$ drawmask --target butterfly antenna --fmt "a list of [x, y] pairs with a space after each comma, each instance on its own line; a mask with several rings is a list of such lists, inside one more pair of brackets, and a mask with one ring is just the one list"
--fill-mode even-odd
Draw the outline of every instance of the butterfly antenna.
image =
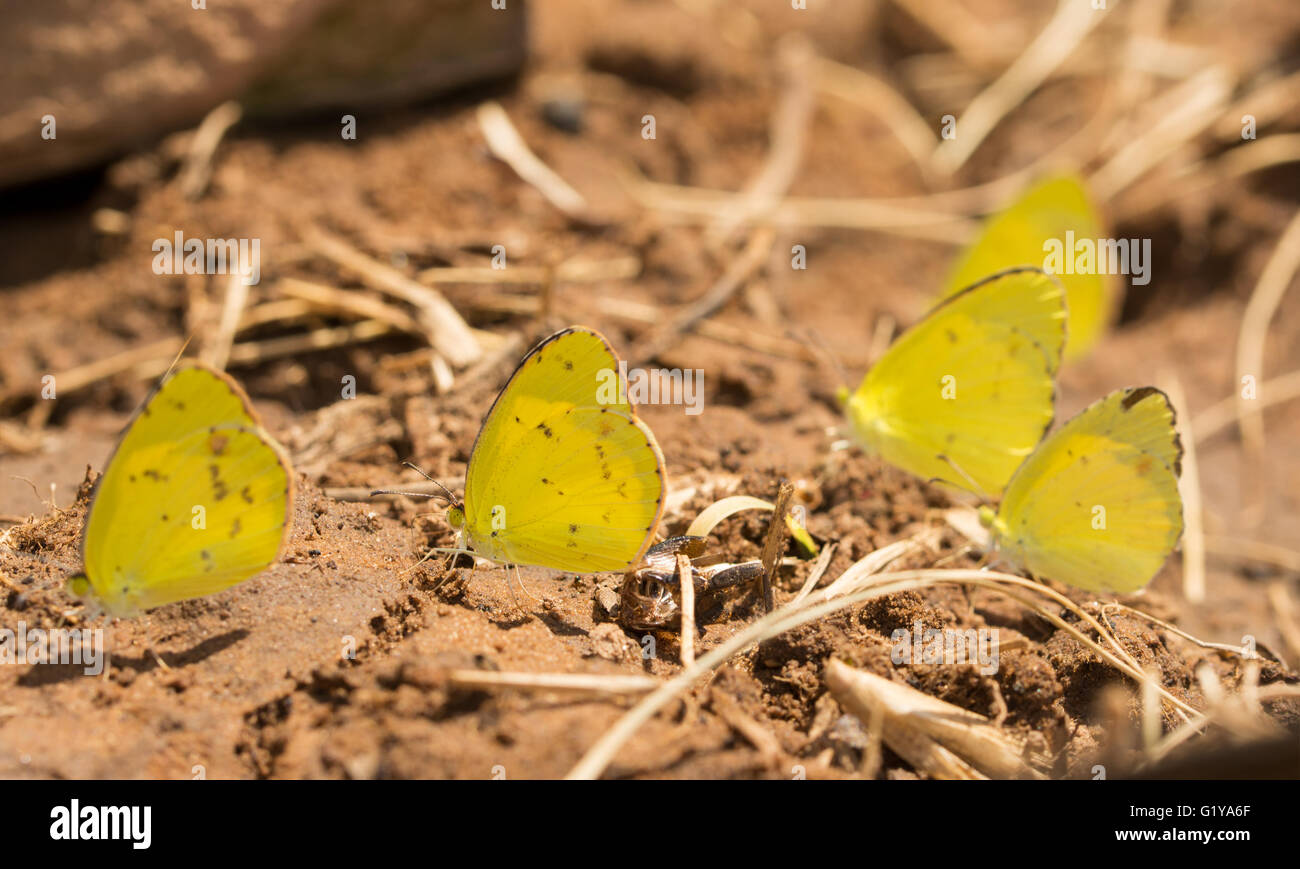
[[442, 489], [451, 503], [458, 503], [458, 500], [448, 487], [425, 472], [419, 467], [408, 461], [402, 461], [403, 465], [415, 471], [423, 476], [430, 482]]
[[188, 347], [193, 340], [195, 334], [191, 333], [185, 340], [159, 381], [160, 383], [169, 376], [183, 357]]

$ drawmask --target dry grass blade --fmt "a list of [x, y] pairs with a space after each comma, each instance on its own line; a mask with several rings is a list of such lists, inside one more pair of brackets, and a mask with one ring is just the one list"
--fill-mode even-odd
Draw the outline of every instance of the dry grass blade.
[[477, 116], [481, 130], [493, 155], [509, 166], [521, 179], [535, 188], [553, 205], [568, 217], [584, 222], [592, 222], [592, 216], [586, 199], [531, 151], [510, 120], [503, 107], [498, 102], [490, 101], [479, 105]]
[[423, 270], [417, 276], [422, 283], [435, 284], [544, 284], [551, 281], [566, 283], [587, 283], [609, 281], [631, 280], [641, 274], [642, 262], [638, 256], [625, 256], [601, 260], [576, 259], [566, 260], [553, 269], [543, 266], [512, 266], [504, 269], [489, 267], [434, 267]]
[[715, 685], [710, 690], [710, 701], [713, 711], [725, 722], [759, 751], [764, 763], [771, 767], [776, 766], [786, 754], [774, 734], [745, 713], [737, 702], [719, 687]]
[[226, 293], [219, 325], [215, 338], [204, 354], [205, 362], [220, 370], [224, 370], [229, 360], [231, 350], [246, 307], [250, 289], [242, 274], [233, 273], [228, 276], [226, 284]]
[[804, 584], [788, 606], [792, 608], [799, 606], [815, 588], [817, 584], [828, 568], [837, 546], [836, 542], [830, 542], [823, 547]]
[[707, 235], [707, 243], [714, 249], [719, 249], [729, 242], [738, 226], [769, 214], [795, 179], [804, 151], [804, 144], [814, 105], [811, 67], [813, 55], [812, 47], [801, 34], [795, 33], [784, 38], [778, 46], [778, 57], [786, 79], [786, 85], [770, 124], [770, 149], [764, 164], [731, 208], [719, 215], [716, 222]]
[[[1192, 425], [1192, 435], [1200, 444], [1219, 433], [1226, 430], [1238, 421], [1238, 404], [1241, 400], [1239, 392], [1216, 403], [1197, 416]], [[1269, 407], [1300, 397], [1300, 369], [1257, 384], [1255, 392], [1256, 411], [1260, 412]]]
[[1233, 77], [1226, 69], [1214, 65], [1161, 97], [1170, 107], [1163, 111], [1152, 108], [1150, 112], [1153, 122], [1145, 131], [1131, 140], [1089, 178], [1089, 187], [1100, 200], [1108, 200], [1114, 197], [1140, 177], [1210, 125], [1223, 109], [1233, 85]]
[[1045, 777], [1042, 772], [1026, 764], [1024, 744], [1014, 739], [982, 716], [874, 674], [855, 669], [833, 658], [825, 663], [826, 684], [841, 705], [866, 723], [876, 716], [882, 720], [884, 741], [899, 754], [917, 744], [907, 736], [916, 732], [937, 742], [984, 775], [998, 778]]
[[940, 143], [933, 152], [931, 163], [934, 170], [945, 175], [950, 175], [962, 166], [1003, 118], [1044, 82], [1057, 66], [1066, 59], [1105, 15], [1105, 10], [1094, 10], [1090, 4], [1061, 0], [1054, 16], [1036, 38], [1000, 77], [974, 99], [957, 121], [958, 136]]
[[818, 58], [816, 63], [817, 83], [822, 91], [859, 106], [875, 114], [881, 119], [919, 166], [926, 168], [931, 154], [937, 143], [937, 137], [933, 128], [916, 110], [911, 103], [886, 82], [866, 72], [823, 58]]
[[1268, 584], [1266, 595], [1276, 617], [1276, 622], [1288, 650], [1288, 657], [1293, 661], [1300, 661], [1300, 625], [1297, 621], [1296, 611], [1286, 584], [1279, 579]]
[[443, 675], [449, 686], [469, 690], [493, 690], [505, 688], [523, 690], [574, 693], [590, 693], [624, 695], [636, 695], [645, 693], [659, 686], [662, 680], [649, 676], [614, 674], [586, 674], [507, 672], [461, 669], [448, 671]]
[[[565, 777], [579, 779], [598, 777], [624, 743], [660, 709], [702, 675], [754, 644], [835, 612], [885, 595], [935, 586], [942, 583], [970, 584], [993, 589], [1020, 603], [1072, 637], [1114, 667], [1140, 684], [1149, 678], [1126, 653], [1116, 654], [1085, 635], [1081, 630], [1061, 617], [1060, 608], [1064, 605], [1111, 642], [1118, 645], [1092, 616], [1058, 593], [1021, 577], [989, 571], [932, 569], [894, 572], [874, 577], [876, 584], [846, 594], [832, 600], [794, 608], [787, 606], [752, 623], [699, 658], [693, 666], [684, 669], [645, 698], [621, 718], [595, 743]], [[1194, 723], [1201, 719], [1200, 712], [1159, 687], [1161, 699]], [[1016, 589], [1046, 597], [1053, 603], [1052, 607], [1041, 605]]]
[[237, 102], [229, 101], [218, 106], [208, 113], [195, 132], [180, 173], [180, 188], [183, 195], [191, 200], [200, 198], [207, 189], [212, 173], [212, 161], [216, 150], [227, 131], [242, 118], [242, 108]]
[[680, 638], [681, 662], [684, 667], [690, 667], [695, 662], [695, 638], [696, 632], [694, 578], [690, 558], [684, 554], [676, 555], [677, 572], [681, 597], [681, 625]]
[[424, 336], [424, 329], [404, 310], [358, 292], [344, 290], [295, 278], [285, 278], [277, 282], [276, 289], [282, 294], [307, 303], [314, 309], [325, 313], [346, 315], [356, 318], [370, 319], [387, 323], [397, 330], [411, 334]]
[[1249, 459], [1258, 470], [1264, 458], [1265, 437], [1262, 417], [1257, 399], [1246, 398], [1244, 385], [1248, 376], [1257, 383], [1263, 379], [1264, 348], [1270, 323], [1286, 291], [1300, 268], [1300, 210], [1287, 226], [1261, 274], [1243, 314], [1237, 343], [1236, 362], [1238, 388], [1237, 405], [1238, 424]]
[[417, 307], [421, 324], [428, 333], [428, 342], [456, 366], [470, 365], [481, 357], [482, 351], [472, 331], [452, 305], [437, 291], [412, 280], [397, 270], [371, 258], [332, 234], [314, 227], [306, 233], [305, 241], [320, 253], [344, 269], [356, 273], [368, 286]]
[[786, 519], [794, 493], [794, 483], [783, 480], [780, 485], [762, 550], [761, 558], [764, 568], [762, 580], [762, 592], [766, 614], [771, 612], [775, 609], [774, 586], [775, 576], [787, 538], [788, 530]]
[[771, 229], [760, 229], [753, 232], [744, 250], [731, 263], [715, 284], [701, 297], [675, 316], [671, 322], [643, 341], [633, 354], [633, 358], [644, 360], [653, 359], [673, 345], [686, 333], [723, 306], [766, 261], [776, 236]]
[[852, 565], [822, 592], [822, 600], [828, 600], [854, 590], [864, 578], [880, 573], [895, 561], [904, 556], [933, 546], [938, 542], [939, 534], [935, 529], [927, 529], [914, 537], [896, 541], [879, 548]]
[[[767, 225], [782, 227], [818, 227], [874, 230], [957, 245], [966, 244], [979, 228], [977, 223], [947, 211], [928, 211], [907, 202], [896, 202], [886, 199], [862, 199], [815, 197], [787, 197], [762, 221]], [[629, 194], [642, 205], [681, 219], [702, 223], [712, 222], [721, 213], [728, 211], [739, 195], [728, 191], [686, 187], [647, 181], [629, 172], [623, 178]]]
[[973, 13], [959, 0], [894, 0], [896, 5], [946, 43], [967, 64], [976, 69], [991, 69], [1007, 61], [1007, 51], [1002, 47], [1004, 42], [999, 33], [988, 26], [985, 19]]

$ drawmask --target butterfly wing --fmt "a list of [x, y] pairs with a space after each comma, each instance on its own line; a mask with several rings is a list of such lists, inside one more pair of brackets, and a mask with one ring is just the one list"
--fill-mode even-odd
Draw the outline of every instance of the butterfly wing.
[[666, 482], [662, 456], [652, 433], [637, 417], [628, 399], [618, 358], [601, 335], [585, 328], [573, 327], [546, 338], [524, 358], [490, 410], [474, 446], [466, 479], [466, 532], [475, 550], [494, 560], [580, 572], [622, 571], [638, 560], [652, 540], [662, 511]]
[[1036, 269], [1016, 269], [993, 276], [944, 301], [918, 324], [902, 336], [867, 374], [858, 390], [849, 399], [847, 411], [852, 429], [862, 445], [891, 463], [921, 477], [943, 479], [965, 486], [965, 481], [942, 456], [948, 457], [989, 495], [996, 496], [1041, 438], [1053, 419], [1054, 380], [1065, 339], [1064, 293], [1058, 284]]
[[97, 485], [83, 537], [83, 557], [87, 581], [101, 605], [111, 613], [121, 615], [222, 590], [260, 573], [277, 557], [289, 523], [293, 492], [291, 468], [278, 445], [262, 430], [243, 393], [233, 381], [218, 372], [197, 366], [181, 369], [156, 391], [129, 427]]
[[[1048, 178], [1032, 187], [1009, 207], [987, 221], [976, 241], [960, 256], [946, 285], [946, 295], [952, 295], [984, 276], [1005, 268], [1025, 265], [1042, 266], [1046, 260], [1045, 244], [1050, 238], [1065, 245], [1068, 231], [1076, 238], [1095, 240], [1106, 235], [1101, 220], [1092, 204], [1082, 180], [1072, 174]], [[1066, 274], [1061, 270], [1056, 276], [1065, 289], [1070, 318], [1069, 341], [1064, 354], [1067, 360], [1081, 357], [1089, 352], [1104, 332], [1111, 312], [1110, 281], [1102, 274]], [[1074, 251], [1065, 251], [1065, 255], [1072, 256]]]
[[1174, 427], [1174, 412], [1165, 394], [1151, 387], [1121, 389], [1098, 401], [1050, 435], [1017, 472], [1008, 487], [993, 528], [1000, 548], [1033, 573], [1091, 591], [1132, 592], [1150, 582], [1172, 551], [1182, 531], [1182, 507], [1178, 487], [1182, 449]]

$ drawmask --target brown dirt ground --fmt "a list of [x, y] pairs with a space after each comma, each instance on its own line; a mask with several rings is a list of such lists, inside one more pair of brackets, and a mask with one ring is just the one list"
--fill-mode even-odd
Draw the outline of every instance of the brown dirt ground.
[[[57, 667], [0, 667], [0, 777], [190, 777], [201, 764], [209, 777], [545, 778], [563, 775], [632, 701], [449, 689], [444, 668], [670, 675], [678, 670], [676, 639], [660, 636], [658, 657], [642, 661], [637, 638], [612, 629], [594, 591], [612, 580], [524, 570], [527, 586], [546, 601], [519, 612], [499, 570], [483, 570], [450, 591], [433, 564], [407, 571], [426, 548], [452, 539], [440, 512], [424, 504], [353, 504], [324, 496], [324, 487], [391, 485], [408, 457], [438, 478], [461, 476], [479, 422], [510, 365], [439, 397], [424, 370], [395, 373], [385, 360], [420, 349], [416, 341], [397, 338], [234, 369], [303, 472], [286, 560], [236, 589], [111, 624], [111, 675], [93, 680]], [[646, 264], [637, 280], [556, 287], [550, 320], [478, 312], [473, 285], [446, 290], [475, 326], [533, 339], [571, 321], [599, 328], [624, 353], [646, 332], [598, 313], [598, 294], [656, 304], [668, 314], [705, 291], [727, 264], [701, 244], [701, 230], [642, 215], [624, 197], [617, 174], [627, 160], [656, 180], [738, 190], [761, 166], [778, 85], [770, 44], [787, 23], [778, 13], [743, 19], [703, 4], [558, 0], [533, 10], [533, 60], [521, 80], [493, 90], [539, 155], [615, 219], [605, 228], [573, 226], [485, 151], [473, 110], [483, 95], [362, 119], [359, 141], [340, 144], [333, 119], [241, 128], [222, 145], [210, 193], [195, 203], [182, 198], [164, 148], [127, 159], [101, 178], [16, 204], [0, 221], [6, 246], [0, 367], [5, 389], [211, 322], [195, 314], [195, 299], [219, 299], [220, 284], [151, 273], [149, 243], [156, 236], [260, 236], [268, 270], [356, 287], [323, 260], [288, 261], [300, 229], [316, 222], [409, 269], [442, 263], [484, 265], [489, 246], [504, 240], [514, 264], [634, 253]], [[819, 777], [854, 776], [860, 753], [820, 675], [831, 655], [980, 713], [992, 713], [995, 682], [1009, 709], [1006, 725], [1057, 754], [1057, 775], [1086, 775], [1110, 734], [1099, 700], [1124, 679], [1049, 624], [994, 595], [947, 590], [897, 595], [785, 634], [740, 657], [642, 728], [607, 774], [634, 777], [788, 777], [795, 763]], [[834, 381], [822, 367], [690, 335], [657, 358], [660, 364], [706, 370], [706, 413], [687, 417], [680, 407], [644, 407], [677, 488], [725, 476], [743, 493], [772, 498], [781, 477], [799, 480], [814, 535], [841, 541], [829, 577], [877, 547], [932, 525], [948, 494], [850, 452], [830, 453]], [[1275, 239], [1300, 200], [1300, 174], [1278, 170], [1118, 227], [1116, 235], [1154, 238], [1155, 276], [1098, 352], [1062, 373], [1059, 412], [1068, 416], [1108, 390], [1179, 374], [1192, 417], [1232, 392], [1236, 324]], [[59, 401], [36, 452], [0, 446], [0, 513], [34, 518], [12, 530], [0, 571], [21, 589], [0, 597], [0, 620], [37, 627], [61, 625], [87, 503], [86, 466], [98, 470], [149, 383], [116, 377]], [[782, 233], [775, 249], [807, 244], [810, 269], [770, 268], [716, 318], [765, 335], [809, 329], [859, 377], [874, 322], [886, 312], [909, 324], [925, 309], [952, 256], [949, 246], [871, 233], [822, 230]], [[1209, 528], [1217, 534], [1295, 547], [1300, 538], [1300, 402], [1269, 410], [1269, 478], [1262, 510], [1252, 510], [1240, 443], [1231, 432], [1202, 444], [1199, 455]], [[924, 181], [888, 131], [870, 115], [825, 96], [819, 102], [794, 195], [887, 196], [925, 193]], [[1205, 639], [1236, 644], [1245, 633], [1286, 651], [1264, 584], [1281, 576], [1296, 597], [1295, 573], [1211, 557], [1206, 605], [1186, 604], [1176, 557], [1146, 591], [1123, 599]], [[1052, 81], [1001, 126], [958, 180], [959, 186], [993, 178], [1069, 135], [1098, 99], [1086, 78]], [[1028, 641], [987, 678], [970, 667], [891, 664], [888, 634], [919, 619], [927, 626], [994, 627]], [[1173, 33], [1245, 64], [1287, 54], [1300, 35], [1293, 3], [1255, 3], [1225, 31], [1206, 12], [1178, 11]], [[1115, 624], [1124, 644], [1178, 697], [1202, 703], [1194, 668], [1207, 660], [1231, 687], [1243, 676], [1240, 661], [1122, 616]], [[869, 50], [825, 42], [825, 50], [879, 71], [938, 44], [891, 7], [871, 22]], [[1275, 374], [1300, 368], [1300, 293], [1289, 293], [1271, 326], [1265, 371]], [[582, 134], [569, 135], [543, 121], [540, 101], [573, 80], [589, 87]], [[716, 714], [715, 691], [725, 692], [779, 741], [785, 756], [773, 763]], [[756, 558], [766, 522], [737, 517], [717, 531], [716, 552]], [[705, 650], [757, 615], [751, 595], [704, 629]], [[103, 205], [127, 211], [131, 227], [120, 237], [96, 234], [87, 218]], [[712, 499], [699, 493], [666, 520], [675, 533]], [[363, 400], [332, 404], [342, 374], [356, 373]], [[788, 599], [809, 571], [806, 563], [782, 573], [778, 599]], [[1277, 702], [1270, 713], [1295, 731], [1300, 706]], [[927, 565], [961, 545], [949, 531], [938, 550], [905, 566]], [[914, 776], [905, 762], [887, 752], [882, 777]], [[640, 139], [642, 114], [657, 114], [660, 139]], [[1267, 663], [1261, 681], [1298, 681], [1295, 673]], [[915, 96], [928, 118], [946, 109], [924, 94]], [[1027, 33], [1044, 22], [1014, 9]], [[32, 402], [9, 401], [7, 415], [25, 414]], [[356, 639], [355, 660], [340, 657], [346, 638]], [[1292, 116], [1269, 131], [1296, 130]]]

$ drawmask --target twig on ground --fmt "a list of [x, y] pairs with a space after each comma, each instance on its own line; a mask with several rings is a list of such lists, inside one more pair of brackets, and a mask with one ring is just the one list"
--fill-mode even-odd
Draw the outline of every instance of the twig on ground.
[[1265, 432], [1258, 400], [1246, 397], [1244, 385], [1248, 376], [1257, 384], [1263, 380], [1264, 349], [1270, 323], [1286, 291], [1300, 269], [1300, 210], [1285, 228], [1258, 280], [1242, 317], [1236, 349], [1237, 397], [1237, 416], [1244, 449], [1257, 477], [1263, 461], [1265, 450]]
[[690, 557], [679, 553], [676, 557], [678, 580], [680, 584], [681, 610], [680, 651], [682, 667], [691, 667], [695, 661], [695, 634], [696, 630], [694, 580]]
[[794, 493], [794, 484], [787, 480], [782, 480], [775, 501], [761, 555], [764, 571], [761, 584], [765, 613], [770, 613], [775, 609], [774, 582], [788, 534], [786, 519]]
[[212, 173], [212, 161], [216, 150], [227, 131], [242, 118], [242, 108], [237, 102], [228, 101], [211, 110], [200, 124], [193, 135], [184, 163], [180, 171], [180, 190], [185, 197], [192, 200], [199, 199], [207, 189]]
[[959, 169], [1005, 116], [1043, 83], [1057, 66], [1068, 57], [1105, 15], [1105, 10], [1094, 10], [1090, 4], [1061, 0], [1053, 18], [1003, 75], [977, 96], [957, 120], [958, 136], [940, 142], [933, 152], [930, 165], [939, 173], [949, 175]]
[[306, 232], [304, 240], [320, 253], [341, 267], [358, 275], [368, 286], [413, 305], [418, 309], [421, 325], [427, 330], [427, 341], [454, 365], [465, 366], [478, 360], [482, 353], [472, 331], [452, 305], [436, 290], [412, 280], [396, 269], [372, 259], [340, 238], [319, 228], [312, 228]]
[[456, 688], [476, 690], [512, 689], [572, 693], [591, 693], [625, 695], [643, 694], [661, 685], [661, 680], [650, 676], [615, 674], [549, 673], [502, 672], [466, 669], [448, 670], [444, 675], [448, 684]]
[[535, 188], [553, 205], [567, 216], [584, 223], [596, 223], [585, 198], [531, 151], [510, 120], [503, 107], [495, 101], [489, 101], [480, 105], [477, 111], [478, 121], [491, 153], [510, 167], [521, 179]]
[[656, 357], [674, 344], [697, 324], [721, 308], [752, 275], [758, 270], [768, 257], [775, 235], [771, 229], [758, 229], [753, 232], [744, 250], [733, 260], [724, 273], [705, 294], [676, 315], [671, 322], [642, 342], [633, 355], [637, 360], [649, 360]]
[[204, 361], [220, 370], [225, 370], [236, 333], [240, 326], [242, 317], [246, 307], [250, 289], [242, 274], [232, 271], [226, 282], [226, 292], [220, 321], [216, 335], [204, 354]]

